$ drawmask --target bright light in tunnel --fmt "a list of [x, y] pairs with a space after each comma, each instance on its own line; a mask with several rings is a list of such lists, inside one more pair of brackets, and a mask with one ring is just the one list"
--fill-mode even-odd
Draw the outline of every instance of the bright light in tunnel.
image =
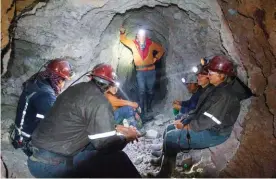
[[185, 79], [185, 78], [183, 78], [181, 79], [184, 84], [186, 80]]
[[192, 66], [192, 70], [195, 74], [198, 70], [198, 69], [195, 65], [193, 68]]
[[138, 33], [140, 36], [144, 36], [146, 32], [145, 31], [144, 29], [140, 29], [138, 32]]

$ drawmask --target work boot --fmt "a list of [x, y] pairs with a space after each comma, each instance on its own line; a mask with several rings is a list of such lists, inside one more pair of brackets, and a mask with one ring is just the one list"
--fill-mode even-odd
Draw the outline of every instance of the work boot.
[[171, 157], [163, 156], [162, 154], [162, 158], [161, 169], [160, 168], [159, 172], [151, 172], [147, 173], [147, 177], [152, 178], [170, 178], [173, 171], [174, 171], [175, 165], [176, 157]]
[[157, 158], [151, 158], [150, 162], [152, 166], [161, 166], [163, 156], [161, 151], [161, 155]]
[[148, 94], [147, 99], [147, 112], [149, 113], [153, 112], [152, 109], [152, 108], [153, 94]]
[[155, 151], [151, 152], [152, 155], [156, 157], [160, 157], [162, 155], [162, 151], [161, 150], [159, 151]]
[[158, 151], [162, 150], [163, 144], [159, 143], [161, 144], [152, 144], [151, 146], [151, 150], [154, 151]]

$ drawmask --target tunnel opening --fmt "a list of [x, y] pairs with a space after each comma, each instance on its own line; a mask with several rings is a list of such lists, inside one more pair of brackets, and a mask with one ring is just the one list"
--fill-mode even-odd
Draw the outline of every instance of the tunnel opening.
[[[221, 43], [220, 36], [218, 32], [209, 27], [207, 20], [202, 18], [190, 11], [186, 11], [175, 5], [171, 5], [167, 7], [159, 6], [152, 7], [144, 6], [137, 9], [131, 9], [122, 14], [116, 14], [106, 29], [99, 44], [98, 49], [97, 57], [101, 59], [106, 56], [107, 52], [112, 53], [116, 70], [122, 86], [119, 94], [123, 98], [138, 102], [139, 91], [136, 78], [136, 71], [131, 50], [119, 42], [118, 35], [118, 31], [121, 25], [125, 27], [127, 38], [134, 39], [139, 29], [145, 29], [149, 38], [153, 41], [162, 45], [165, 49], [165, 53], [161, 59], [155, 63], [156, 71], [156, 81], [154, 89], [154, 94], [153, 108], [156, 113], [163, 113], [166, 109], [164, 106], [169, 106], [174, 99], [184, 99], [190, 96], [180, 79], [187, 74], [192, 72], [192, 68], [200, 63], [200, 58], [210, 55], [225, 53]], [[110, 48], [102, 47], [109, 42], [112, 44]], [[117, 38], [113, 39], [115, 35]]]
[[[216, 54], [230, 55], [240, 68], [237, 72], [244, 74], [242, 81], [250, 83], [250, 87], [257, 94], [249, 111], [250, 100], [243, 102], [240, 115], [235, 125], [230, 140], [222, 146], [210, 149], [194, 151], [190, 152], [195, 161], [200, 161], [205, 173], [210, 176], [216, 176], [222, 170], [226, 169], [226, 176], [252, 176], [257, 173], [264, 172], [260, 176], [272, 176], [265, 173], [269, 167], [261, 167], [253, 172], [251, 166], [258, 166], [253, 159], [267, 158], [260, 161], [261, 165], [266, 164], [271, 152], [259, 152], [266, 151], [272, 151], [273, 147], [261, 142], [271, 140], [271, 115], [268, 111], [273, 104], [269, 96], [273, 96], [273, 67], [268, 65], [275, 63], [275, 58], [266, 49], [270, 48], [269, 43], [262, 39], [262, 32], [250, 11], [255, 9], [245, 8], [249, 3], [239, 2], [239, 6], [227, 1], [218, 1], [222, 6], [220, 8], [216, 1], [179, 1], [175, 3], [164, 3], [160, 1], [130, 1], [120, 2], [108, 1], [102, 4], [95, 1], [89, 1], [89, 6], [83, 1], [68, 2], [62, 1], [49, 1], [46, 8], [39, 9], [35, 15], [28, 15], [19, 20], [13, 41], [15, 45], [13, 50], [15, 54], [12, 65], [8, 70], [9, 74], [8, 78], [2, 79], [2, 122], [2, 139], [8, 142], [6, 129], [13, 122], [18, 98], [21, 92], [21, 84], [37, 71], [43, 60], [66, 56], [71, 57], [70, 61], [76, 67], [77, 76], [92, 68], [96, 64], [102, 62], [110, 63], [116, 68], [123, 86], [123, 97], [132, 100], [137, 100], [137, 86], [134, 67], [131, 56], [131, 52], [119, 42], [119, 29], [121, 24], [126, 23], [129, 38], [134, 38], [135, 32], [139, 27], [146, 27], [152, 34], [152, 38], [166, 47], [166, 54], [156, 66], [160, 76], [155, 88], [156, 93], [154, 104], [155, 110], [163, 114], [171, 114], [171, 102], [175, 99], [188, 99], [189, 95], [180, 78], [190, 71], [191, 67], [199, 63], [199, 58]], [[139, 144], [136, 148], [131, 146], [128, 151], [130, 155], [135, 150], [131, 159], [136, 162], [136, 155], [146, 155], [140, 151], [147, 151], [147, 147]], [[143, 157], [145, 164], [135, 164], [140, 171], [155, 170], [155, 168], [148, 168], [147, 157]], [[11, 157], [9, 145], [1, 145], [6, 148], [3, 153], [7, 162]], [[261, 130], [259, 123], [260, 117], [265, 124], [266, 130]], [[153, 122], [148, 125], [157, 126], [162, 133], [164, 129]], [[151, 18], [152, 22], [148, 27], [142, 25]], [[138, 18], [138, 14], [148, 13], [146, 17]], [[158, 22], [163, 23], [159, 29], [150, 26], [159, 26]], [[265, 21], [271, 17], [267, 12]], [[138, 27], [137, 21], [131, 19], [141, 19]], [[230, 171], [237, 171], [237, 174], [227, 173]], [[242, 8], [248, 10], [236, 13]], [[246, 162], [252, 162], [248, 169]], [[270, 160], [267, 166], [273, 165]], [[262, 150], [257, 146], [265, 146]], [[242, 51], [235, 52], [235, 48]], [[242, 123], [246, 119], [246, 126]], [[270, 43], [274, 42], [270, 37]], [[168, 117], [164, 115], [158, 118]], [[266, 99], [262, 99], [267, 94]], [[258, 141], [255, 146], [254, 141]], [[158, 82], [164, 80], [164, 83]], [[152, 12], [155, 16], [150, 15]], [[269, 1], [265, 3], [273, 3]], [[157, 140], [153, 142], [161, 142]]]

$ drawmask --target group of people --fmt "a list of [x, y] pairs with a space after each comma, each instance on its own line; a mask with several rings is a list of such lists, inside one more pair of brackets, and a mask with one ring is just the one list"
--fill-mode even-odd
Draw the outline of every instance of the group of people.
[[[153, 89], [156, 78], [155, 67], [154, 63], [164, 55], [164, 47], [148, 39], [145, 31], [140, 31], [137, 35], [135, 40], [126, 39], [125, 28], [120, 28], [120, 41], [132, 51], [137, 74], [137, 79], [139, 90], [139, 103], [121, 99], [116, 95], [118, 88], [117, 76], [111, 65], [103, 63], [96, 65], [87, 75], [90, 81], [79, 83], [68, 88], [61, 94], [65, 82], [71, 79], [74, 73], [69, 62], [64, 59], [53, 59], [45, 66], [46, 70], [37, 73], [23, 84], [24, 88], [19, 100], [14, 129], [12, 135], [13, 146], [20, 148], [28, 155], [28, 166], [32, 175], [36, 177], [128, 177], [141, 177], [139, 173], [126, 154], [121, 150], [130, 142], [138, 141], [139, 137], [143, 136], [142, 125], [153, 117], [147, 115], [152, 111], [151, 104], [153, 100]], [[215, 56], [208, 62], [203, 63], [197, 75], [189, 74], [185, 81], [186, 87], [193, 96], [187, 101], [174, 100], [173, 108], [179, 112], [175, 119], [174, 124], [168, 126], [163, 135], [164, 141], [157, 149], [161, 154], [150, 162], [154, 165], [162, 165], [159, 173], [149, 173], [149, 176], [160, 177], [169, 177], [174, 167], [176, 154], [183, 150], [208, 148], [223, 143], [229, 137], [240, 110], [240, 101], [232, 87], [232, 82], [235, 75], [233, 63], [224, 56]], [[129, 125], [122, 125], [125, 119]]]

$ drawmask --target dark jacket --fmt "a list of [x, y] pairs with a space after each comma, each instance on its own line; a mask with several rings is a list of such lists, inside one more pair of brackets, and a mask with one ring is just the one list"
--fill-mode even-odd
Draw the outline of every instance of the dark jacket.
[[181, 103], [181, 107], [180, 112], [183, 114], [185, 114], [196, 108], [199, 98], [203, 92], [204, 92], [207, 87], [204, 88], [200, 87], [199, 87], [197, 91], [193, 94], [192, 95], [190, 99], [185, 101], [182, 101]]
[[197, 131], [208, 130], [216, 132], [220, 134], [224, 134], [229, 135], [231, 132], [234, 124], [239, 114], [240, 108], [240, 102], [235, 93], [232, 89], [231, 84], [223, 83], [216, 87], [210, 88], [209, 87], [206, 91], [200, 98], [196, 110], [187, 118], [192, 118], [191, 123], [190, 121], [190, 126], [192, 130]]
[[91, 142], [96, 150], [106, 152], [123, 149], [126, 145], [126, 141], [124, 137], [113, 134], [112, 136], [90, 140], [89, 135], [101, 134], [115, 130], [114, 118], [113, 114], [112, 107], [98, 87], [92, 82], [83, 82], [68, 88], [60, 95], [58, 97], [53, 107], [45, 118], [33, 133], [32, 143], [35, 147], [43, 149], [66, 156], [73, 156], [81, 150]]
[[[35, 82], [27, 82], [24, 87], [23, 92], [22, 92], [18, 103], [16, 116], [15, 123], [17, 128], [20, 128], [20, 123], [23, 122], [23, 126], [22, 132], [26, 133], [30, 135], [31, 135], [38, 124], [41, 120], [40, 116], [45, 116], [54, 103], [56, 99], [55, 93], [54, 91], [47, 80], [44, 80], [40, 79]], [[25, 116], [24, 121], [22, 119], [23, 112], [26, 104], [26, 97], [28, 96], [30, 97], [27, 108]]]

